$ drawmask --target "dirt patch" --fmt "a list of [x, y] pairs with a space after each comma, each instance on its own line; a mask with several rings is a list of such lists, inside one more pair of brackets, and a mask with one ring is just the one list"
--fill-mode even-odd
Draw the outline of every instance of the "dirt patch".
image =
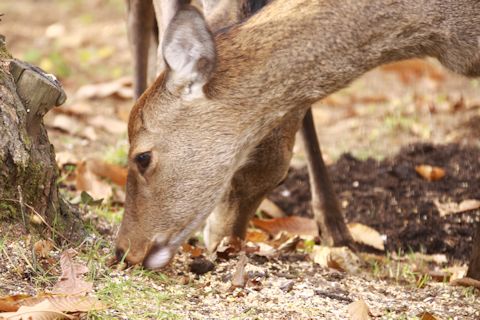
[[[445, 253], [450, 258], [467, 261], [470, 254], [475, 222], [480, 220], [480, 209], [441, 217], [433, 201], [438, 198], [441, 202], [480, 199], [480, 148], [452, 144], [446, 145], [416, 144], [402, 148], [396, 156], [380, 161], [369, 159], [362, 161], [348, 154], [344, 154], [337, 162], [328, 168], [345, 215], [348, 222], [359, 222], [369, 225], [387, 236], [386, 247], [387, 251], [423, 251], [430, 254], [437, 253]], [[273, 192], [269, 197], [289, 214], [308, 216], [313, 216], [309, 204], [310, 196], [307, 169], [291, 169], [286, 181]], [[447, 173], [443, 179], [433, 182], [426, 181], [415, 172], [415, 166], [423, 164], [435, 165], [444, 168]]]

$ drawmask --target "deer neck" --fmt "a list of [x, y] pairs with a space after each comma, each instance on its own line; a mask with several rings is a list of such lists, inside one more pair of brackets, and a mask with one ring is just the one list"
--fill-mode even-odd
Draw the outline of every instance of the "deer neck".
[[257, 109], [261, 112], [283, 111], [287, 112], [301, 105], [310, 104], [343, 87], [367, 71], [379, 65], [389, 62], [408, 58], [434, 55], [436, 44], [440, 43], [442, 38], [438, 23], [443, 18], [425, 8], [433, 8], [432, 1], [424, 0], [387, 1], [382, 0], [328, 1], [298, 0], [293, 1], [277, 0], [247, 22], [217, 37], [218, 63], [215, 75], [211, 82], [209, 89], [217, 98], [244, 108]]

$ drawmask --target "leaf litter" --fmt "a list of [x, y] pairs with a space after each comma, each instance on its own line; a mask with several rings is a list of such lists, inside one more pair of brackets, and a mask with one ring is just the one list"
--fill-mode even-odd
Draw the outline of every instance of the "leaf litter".
[[[62, 273], [57, 282], [52, 289], [50, 293], [42, 293], [36, 296], [24, 295], [17, 295], [0, 297], [0, 319], [18, 320], [25, 319], [38, 320], [61, 319], [75, 319], [72, 315], [95, 310], [101, 310], [107, 308], [104, 304], [96, 298], [85, 295], [91, 292], [93, 288], [93, 284], [85, 281], [82, 277], [90, 270], [84, 265], [73, 260], [76, 253], [74, 249], [67, 249], [61, 255], [60, 262]], [[35, 243], [37, 249], [40, 245], [50, 247], [41, 240]]]

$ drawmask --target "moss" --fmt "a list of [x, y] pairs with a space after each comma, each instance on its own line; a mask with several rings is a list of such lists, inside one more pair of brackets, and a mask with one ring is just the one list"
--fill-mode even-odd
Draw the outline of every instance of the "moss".
[[18, 209], [15, 204], [11, 201], [3, 199], [4, 200], [0, 200], [0, 221], [3, 220], [10, 220], [18, 216], [17, 213]]
[[6, 48], [5, 43], [5, 37], [2, 35], [0, 35], [0, 59], [11, 59], [12, 57]]

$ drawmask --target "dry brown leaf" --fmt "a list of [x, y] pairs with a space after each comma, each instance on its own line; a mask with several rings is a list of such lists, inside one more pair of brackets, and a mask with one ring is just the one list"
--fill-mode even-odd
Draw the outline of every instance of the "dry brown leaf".
[[56, 162], [60, 168], [67, 164], [76, 164], [79, 160], [77, 156], [71, 152], [69, 151], [59, 151], [61, 152], [56, 152]]
[[80, 102], [81, 103], [77, 103], [62, 105], [62, 107], [60, 108], [56, 108], [52, 110], [56, 113], [63, 113], [68, 115], [80, 117], [84, 116], [93, 115], [97, 113], [93, 105], [88, 103]]
[[128, 172], [127, 169], [121, 166], [104, 162], [104, 161], [97, 159], [87, 159], [87, 166], [90, 171], [99, 177], [108, 179], [114, 183], [121, 186], [125, 186]]
[[423, 59], [411, 59], [387, 64], [381, 67], [381, 69], [388, 72], [392, 72], [397, 74], [402, 82], [406, 84], [416, 81], [420, 78], [425, 77], [430, 79], [436, 82], [444, 81], [445, 77], [445, 73], [440, 69], [431, 63]]
[[81, 130], [78, 135], [92, 141], [96, 141], [98, 137], [95, 129], [91, 126], [87, 126]]
[[200, 257], [203, 253], [204, 249], [200, 247], [193, 246], [187, 243], [184, 243], [182, 246], [183, 251], [187, 253], [189, 253], [192, 258]]
[[429, 270], [427, 273], [431, 278], [433, 281], [442, 282], [442, 283], [450, 281], [451, 275], [451, 273], [439, 270]]
[[384, 251], [384, 241], [380, 233], [374, 229], [368, 226], [358, 223], [349, 223], [348, 226], [350, 232], [354, 240], [354, 241], [370, 246], [379, 250]]
[[133, 99], [133, 94], [131, 78], [127, 77], [124, 77], [119, 79], [109, 82], [95, 84], [91, 84], [83, 86], [77, 91], [76, 96], [77, 99], [89, 99], [104, 98], [112, 96], [113, 97], [117, 97], [123, 99]]
[[353, 320], [366, 320], [371, 319], [369, 314], [370, 312], [368, 307], [366, 303], [362, 300], [357, 300], [348, 305], [348, 314], [350, 319]]
[[48, 240], [40, 240], [36, 242], [33, 247], [35, 254], [37, 257], [44, 258], [48, 256], [54, 245], [52, 241]]
[[91, 291], [93, 287], [93, 284], [83, 280], [83, 275], [88, 272], [88, 268], [84, 264], [75, 263], [73, 259], [76, 254], [75, 250], [71, 249], [67, 249], [67, 250], [63, 252], [60, 259], [60, 263], [62, 271], [62, 273], [58, 281], [53, 288], [51, 293], [58, 294], [72, 295], [81, 294], [85, 294]]
[[439, 167], [427, 165], [419, 165], [415, 167], [416, 172], [423, 178], [428, 181], [436, 181], [442, 179], [446, 174], [445, 170]]
[[278, 251], [285, 252], [292, 252], [296, 251], [297, 247], [302, 241], [302, 239], [298, 236], [294, 236], [280, 245], [279, 247], [278, 245]]
[[85, 191], [89, 193], [94, 199], [106, 199], [112, 197], [112, 188], [107, 182], [103, 181], [96, 175], [92, 172], [88, 166], [86, 161], [82, 161], [77, 164], [76, 169], [76, 187], [78, 191]]
[[272, 218], [279, 218], [284, 217], [286, 216], [285, 212], [272, 201], [266, 198], [261, 202], [261, 203], [258, 209], [259, 210]]
[[293, 235], [318, 236], [318, 228], [316, 222], [312, 219], [305, 218], [296, 216], [289, 216], [291, 217], [278, 218], [266, 220], [262, 219], [252, 219], [251, 221], [254, 226], [265, 231], [270, 234], [275, 235], [283, 231], [285, 231]]
[[435, 199], [433, 202], [438, 210], [441, 217], [443, 217], [451, 214], [460, 213], [468, 211], [475, 210], [480, 208], [480, 200], [474, 199], [470, 199], [464, 200], [459, 203], [455, 202], [440, 203], [439, 199]]
[[43, 320], [66, 319], [72, 319], [74, 318], [62, 312], [55, 307], [52, 303], [47, 300], [45, 300], [33, 306], [22, 306], [15, 312], [4, 313], [0, 313], [0, 319], [17, 320], [23, 320], [27, 319], [32, 320]]
[[268, 240], [269, 236], [264, 232], [260, 230], [256, 230], [248, 229], [246, 235], [246, 241], [250, 241], [256, 243], [261, 242], [265, 242]]
[[417, 317], [421, 320], [437, 320], [437, 318], [435, 316], [428, 312], [424, 312]]
[[257, 243], [258, 249], [255, 253], [255, 254], [260, 256], [269, 257], [274, 256], [277, 252], [277, 250], [273, 247], [268, 244], [264, 243]]
[[74, 118], [64, 114], [59, 114], [54, 117], [52, 123], [51, 121], [50, 126], [56, 129], [58, 129], [71, 134], [76, 134], [80, 131], [82, 127], [77, 119]]
[[469, 277], [465, 277], [463, 278], [459, 278], [454, 280], [450, 282], [451, 285], [469, 287], [474, 287], [478, 289], [480, 289], [480, 281]]
[[466, 276], [468, 269], [469, 268], [465, 265], [455, 265], [447, 268], [445, 268], [442, 270], [450, 274], [451, 274], [450, 279], [450, 281], [454, 281], [454, 280], [462, 278]]
[[0, 297], [0, 312], [13, 312], [17, 311], [20, 305], [19, 306], [19, 301], [23, 300], [27, 298], [28, 298], [32, 297], [28, 295], [14, 295], [10, 296], [6, 296]]
[[216, 250], [217, 257], [219, 257], [225, 259], [229, 259], [230, 257], [235, 255], [242, 250], [243, 244], [243, 242], [240, 238], [236, 237], [224, 237], [218, 246]]
[[46, 300], [50, 302], [56, 309], [62, 312], [87, 312], [89, 311], [105, 309], [107, 307], [97, 299], [93, 297], [89, 297], [78, 295], [54, 295], [46, 294], [33, 297], [28, 296], [21, 300], [16, 301], [17, 308], [21, 306], [33, 306], [38, 304]]
[[411, 256], [413, 256], [414, 260], [420, 260], [424, 262], [434, 263], [438, 265], [446, 264], [448, 261], [447, 255], [443, 254], [431, 254], [431, 255], [420, 253], [415, 253]]
[[356, 273], [359, 269], [361, 262], [358, 256], [357, 256], [347, 247], [334, 247], [318, 246], [314, 246], [311, 254], [310, 255], [313, 261], [323, 267], [331, 268], [342, 271], [345, 271], [349, 273]]
[[109, 117], [101, 116], [103, 115], [99, 115], [89, 119], [88, 122], [92, 125], [96, 127], [104, 130], [110, 133], [118, 135], [126, 133], [127, 129], [127, 124], [124, 122], [120, 120]]

